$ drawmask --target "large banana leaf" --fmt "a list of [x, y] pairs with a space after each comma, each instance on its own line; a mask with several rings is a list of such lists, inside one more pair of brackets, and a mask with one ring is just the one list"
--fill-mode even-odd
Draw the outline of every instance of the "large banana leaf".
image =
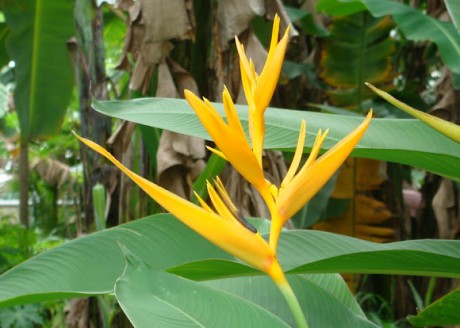
[[[202, 326], [227, 327], [227, 320], [241, 321], [234, 318], [240, 316], [246, 320], [272, 320], [282, 327], [294, 323], [291, 315], [283, 299], [271, 281], [259, 272], [228, 255], [199, 236], [168, 214], [159, 214], [74, 240], [31, 259], [0, 276], [0, 306], [79, 296], [114, 293], [131, 321], [142, 326], [155, 327], [154, 322], [161, 322], [162, 327], [174, 326], [179, 320], [193, 326], [202, 321]], [[371, 272], [428, 275], [448, 277], [460, 277], [460, 242], [432, 240], [409, 241], [386, 244], [377, 244], [339, 235], [309, 230], [283, 231], [279, 247], [279, 260], [288, 272], [288, 277], [299, 297], [301, 305], [313, 327], [323, 325], [327, 327], [374, 327], [366, 319], [344, 282], [335, 274], [310, 274], [325, 272]], [[212, 303], [213, 311], [203, 310]], [[161, 306], [161, 311], [154, 306]]]
[[4, 12], [9, 30], [7, 45], [11, 58], [15, 62], [16, 76], [16, 85], [14, 97], [17, 112], [19, 116], [21, 132], [23, 140], [45, 137], [55, 133], [60, 125], [71, 96], [73, 80], [71, 63], [66, 43], [73, 34], [73, 1], [69, 0], [50, 1], [46, 0], [17, 0], [15, 1], [3, 1], [2, 8]]
[[[453, 179], [460, 180], [460, 145], [422, 123], [417, 120], [397, 119], [374, 119], [366, 133], [353, 152], [352, 156], [376, 159], [406, 164], [433, 172]], [[146, 125], [169, 130], [202, 138], [209, 138], [193, 111], [183, 99], [145, 98], [131, 101], [93, 101], [93, 107], [104, 114]], [[312, 145], [318, 129], [331, 129], [323, 146], [324, 149], [329, 149], [339, 140], [356, 128], [363, 119], [356, 117], [270, 108], [266, 111], [266, 129], [267, 135], [264, 147], [268, 149], [279, 149], [288, 150], [295, 149], [301, 118], [305, 119], [307, 123], [307, 151]], [[247, 106], [236, 106], [244, 126], [247, 126]], [[222, 104], [214, 105], [223, 113]]]
[[384, 88], [388, 85], [392, 85], [394, 77], [392, 70], [392, 54], [395, 48], [394, 40], [388, 36], [394, 26], [392, 21], [388, 16], [383, 18], [375, 18], [365, 12], [352, 15], [335, 18], [329, 28], [330, 34], [322, 41], [320, 67], [320, 77], [335, 89], [327, 91], [330, 102], [336, 106], [347, 107], [360, 110], [362, 101], [373, 97], [372, 93], [366, 89], [364, 82], [372, 81]]
[[[293, 326], [294, 321], [284, 300], [271, 281], [263, 277], [245, 277], [231, 283], [217, 279], [211, 285], [195, 282], [167, 272], [167, 268], [197, 261], [206, 265], [204, 259], [220, 259], [224, 264], [219, 267], [223, 275], [242, 276], [238, 272], [242, 266], [244, 273], [259, 274], [261, 273], [240, 263], [196, 234], [170, 215], [161, 214], [87, 236], [70, 242], [33, 258], [0, 276], [0, 306], [5, 306], [53, 299], [109, 293], [114, 292], [119, 302], [131, 321], [141, 327], [177, 327], [177, 322], [181, 321], [185, 325], [208, 327], [229, 327], [229, 320], [237, 326], [245, 326], [245, 322], [256, 328], [270, 321], [281, 327]], [[341, 321], [350, 323], [349, 327], [374, 327], [366, 318], [343, 281], [338, 275], [293, 275], [290, 279], [298, 289], [302, 306], [312, 322], [323, 322], [329, 326], [339, 326]], [[303, 255], [295, 250], [289, 250], [291, 256], [299, 258]], [[208, 274], [205, 269], [201, 278]], [[271, 307], [267, 312], [267, 303]]]
[[[373, 16], [378, 17], [391, 15], [398, 26], [407, 39], [415, 41], [422, 41], [429, 40], [435, 43], [442, 59], [452, 72], [460, 74], [460, 36], [453, 25], [449, 22], [441, 21], [427, 15], [420, 11], [398, 2], [390, 0], [319, 0], [317, 3], [317, 9], [332, 15], [341, 16], [359, 12], [367, 8]], [[458, 14], [458, 5], [453, 5], [459, 1], [452, 0], [449, 7], [454, 9]], [[457, 22], [459, 17], [456, 17]]]

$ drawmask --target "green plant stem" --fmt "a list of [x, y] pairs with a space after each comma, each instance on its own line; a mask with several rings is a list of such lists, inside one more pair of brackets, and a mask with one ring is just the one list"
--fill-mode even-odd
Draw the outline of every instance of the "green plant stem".
[[285, 283], [287, 284], [278, 285], [279, 288], [284, 297], [288, 304], [293, 314], [297, 324], [299, 328], [308, 328], [308, 324], [300, 306], [300, 305], [289, 283]]
[[431, 277], [428, 284], [427, 290], [425, 295], [424, 304], [426, 308], [431, 303], [434, 290], [436, 286], [437, 278], [435, 277]]
[[278, 262], [276, 260], [272, 265], [269, 275], [270, 275], [281, 292], [292, 312], [298, 328], [308, 328], [308, 324], [301, 307], [295, 294], [285, 276]]

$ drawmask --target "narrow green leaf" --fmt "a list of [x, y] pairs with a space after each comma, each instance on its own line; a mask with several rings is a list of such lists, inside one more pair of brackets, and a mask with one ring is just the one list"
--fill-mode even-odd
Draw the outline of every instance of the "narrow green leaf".
[[458, 310], [460, 307], [460, 288], [453, 291], [437, 300], [428, 306], [422, 311], [415, 316], [409, 316], [408, 319], [411, 324], [416, 327], [456, 325], [460, 323], [460, 313]]
[[[278, 250], [278, 258], [287, 274], [326, 273], [367, 273], [430, 276], [460, 278], [460, 241], [444, 240], [414, 240], [382, 244], [370, 242], [350, 237], [320, 231], [304, 230], [290, 230], [282, 233]], [[258, 272], [248, 266], [245, 272], [243, 264], [238, 263], [233, 267], [229, 260], [222, 260], [207, 259], [201, 261], [186, 263], [168, 269], [169, 272], [188, 278], [201, 280], [223, 278], [222, 273], [229, 277], [236, 275], [254, 275]], [[226, 271], [220, 270], [221, 266], [225, 267]]]
[[3, 9], [10, 32], [6, 42], [11, 58], [15, 62], [16, 78], [16, 86], [14, 97], [16, 108], [20, 121], [21, 134], [23, 139], [32, 139], [49, 136], [55, 133], [59, 128], [71, 96], [73, 81], [73, 76], [69, 53], [67, 47], [67, 41], [73, 34], [73, 1], [69, 0], [52, 1], [44, 0], [19, 0], [15, 1], [3, 1]]
[[395, 98], [389, 94], [375, 87], [369, 83], [365, 84], [378, 95], [403, 111], [425, 123], [434, 129], [438, 131], [458, 143], [460, 143], [460, 126], [448, 121], [439, 118], [428, 114], [416, 109], [411, 107]]
[[[205, 168], [195, 181], [192, 188], [202, 199], [206, 199], [208, 193], [207, 192], [206, 181], [208, 180], [210, 181], [220, 174], [226, 165], [226, 161], [219, 156], [213, 153], [208, 160]], [[199, 203], [194, 194], [192, 198], [195, 203]]]
[[103, 185], [98, 183], [92, 187], [92, 198], [94, 209], [95, 221], [96, 227], [96, 231], [101, 231], [106, 228], [106, 191]]
[[[288, 231], [282, 234], [278, 256], [288, 274], [293, 273], [325, 273], [329, 272], [352, 273], [369, 273], [431, 276], [460, 278], [460, 241], [442, 240], [414, 240], [380, 244], [340, 235], [318, 231], [300, 231]], [[304, 254], [299, 258], [293, 255], [297, 253]], [[296, 253], [292, 253], [292, 249], [297, 249]]]
[[[352, 152], [352, 156], [369, 158], [405, 164], [427, 170], [460, 181], [460, 145], [435, 131], [418, 120], [396, 119], [373, 119], [366, 133]], [[353, 117], [301, 111], [269, 108], [266, 113], [266, 138], [264, 147], [270, 149], [295, 150], [300, 122], [304, 118], [307, 123], [306, 151], [310, 150], [319, 129], [331, 129], [323, 145], [323, 149], [329, 149], [359, 125], [362, 119], [358, 117]], [[128, 101], [93, 101], [93, 108], [100, 112], [110, 116], [198, 137], [210, 139], [194, 113], [185, 100], [160, 98], [145, 98]], [[236, 105], [243, 126], [247, 127], [247, 106]], [[219, 110], [223, 113], [222, 104], [214, 104]]]

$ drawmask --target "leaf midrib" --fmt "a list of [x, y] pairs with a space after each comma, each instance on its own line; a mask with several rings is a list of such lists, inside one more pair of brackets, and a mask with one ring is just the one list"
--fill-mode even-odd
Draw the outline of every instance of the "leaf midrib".
[[30, 131], [33, 125], [30, 123], [34, 121], [34, 109], [36, 92], [37, 72], [38, 60], [39, 62], [38, 55], [40, 46], [40, 42], [38, 42], [41, 29], [42, 20], [39, 18], [43, 16], [42, 12], [43, 8], [43, 0], [36, 0], [35, 8], [35, 12], [33, 25], [34, 33], [33, 31], [32, 50], [31, 73], [30, 90], [30, 94], [28, 106], [29, 114], [28, 127], [29, 131], [28, 135], [32, 135], [32, 131]]

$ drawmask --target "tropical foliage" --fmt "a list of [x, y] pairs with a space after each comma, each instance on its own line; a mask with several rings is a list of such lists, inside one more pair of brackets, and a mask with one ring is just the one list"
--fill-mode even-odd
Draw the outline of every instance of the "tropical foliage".
[[[442, 3], [430, 1], [356, 0], [281, 1], [123, 0], [90, 1], [2, 0], [0, 4], [0, 171], [9, 181], [0, 185], [0, 327], [73, 327], [87, 325], [106, 327], [241, 327], [417, 327], [460, 324], [457, 280], [460, 276], [459, 210], [460, 152], [458, 117], [460, 58], [460, 7], [452, 0]], [[20, 216], [5, 206], [20, 207]]]

